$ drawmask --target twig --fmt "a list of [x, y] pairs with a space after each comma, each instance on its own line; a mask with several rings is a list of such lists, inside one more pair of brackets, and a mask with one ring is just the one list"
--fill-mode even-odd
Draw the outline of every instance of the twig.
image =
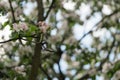
[[23, 37], [29, 37], [38, 38], [33, 36], [35, 35], [31, 35], [29, 36], [21, 36], [14, 38], [8, 40], [2, 41], [1, 40], [0, 44], [5, 43], [19, 39], [26, 40], [28, 39], [23, 39]]
[[52, 2], [47, 12], [45, 18], [44, 16], [44, 20], [47, 18], [49, 14], [53, 7], [56, 0], [52, 0]]
[[13, 19], [13, 23], [17, 22], [16, 21], [13, 8], [11, 1], [12, 0], [9, 0], [9, 2], [10, 6]]
[[1, 41], [0, 44], [2, 43], [6, 43], [11, 41], [19, 39], [20, 38], [12, 38], [14, 39], [4, 40], [6, 41]]
[[48, 80], [52, 80], [50, 76], [48, 75], [47, 70], [46, 72], [40, 64], [40, 68], [45, 75], [47, 76]]
[[110, 53], [111, 53], [113, 48], [115, 44], [115, 37], [110, 47], [110, 50], [109, 50], [106, 58], [102, 60], [100, 65], [98, 69], [96, 70], [101, 70], [102, 69], [102, 65], [106, 62], [109, 57]]
[[60, 45], [59, 47], [58, 45], [57, 50], [58, 56], [57, 54], [58, 60], [56, 61], [58, 65], [59, 73], [60, 76], [59, 77], [58, 76], [59, 80], [64, 80], [65, 78], [65, 76], [62, 72], [60, 65], [60, 60], [62, 56], [63, 52], [60, 48]]
[[60, 65], [60, 61], [56, 64], [58, 64], [58, 68], [60, 73], [60, 79], [58, 80], [64, 80], [65, 78], [64, 74], [62, 72]]
[[[120, 9], [115, 10], [112, 14], [111, 12], [111, 14], [106, 16], [100, 20], [97, 24], [93, 26], [91, 30], [84, 34], [78, 42], [79, 42], [85, 37], [89, 34], [96, 30], [97, 30], [103, 26], [98, 26], [107, 18], [109, 18], [115, 14], [119, 12]], [[95, 29], [94, 29], [97, 25], [98, 27]]]
[[43, 44], [42, 48], [47, 51], [52, 52], [56, 52], [56, 51], [46, 48]]
[[[106, 58], [101, 61], [100, 66], [95, 70], [98, 71], [102, 70], [102, 67], [104, 63], [108, 60], [109, 56], [112, 51], [113, 48], [115, 44], [115, 37], [110, 47], [110, 51], [109, 49], [108, 54]], [[82, 80], [86, 79], [90, 77], [90, 74], [88, 73], [84, 75], [79, 79], [77, 80]]]

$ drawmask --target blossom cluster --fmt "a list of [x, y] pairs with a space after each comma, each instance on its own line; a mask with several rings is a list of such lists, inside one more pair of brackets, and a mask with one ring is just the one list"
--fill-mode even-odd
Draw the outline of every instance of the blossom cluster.
[[19, 24], [15, 23], [13, 25], [13, 29], [18, 32], [20, 31], [24, 31], [28, 30], [28, 27], [26, 23], [22, 22], [18, 23]]
[[46, 33], [49, 28], [49, 26], [43, 21], [39, 21], [38, 23], [39, 29], [40, 27], [41, 32]]
[[13, 69], [18, 73], [24, 75], [22, 76], [26, 76], [26, 73], [24, 72], [25, 70], [25, 66], [23, 65], [19, 66], [18, 66]]

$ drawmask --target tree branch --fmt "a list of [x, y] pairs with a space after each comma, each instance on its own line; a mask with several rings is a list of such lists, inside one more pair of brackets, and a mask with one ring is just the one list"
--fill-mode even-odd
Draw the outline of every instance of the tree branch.
[[59, 80], [64, 80], [65, 78], [64, 74], [62, 73], [60, 65], [60, 61], [56, 64], [58, 64], [58, 68], [60, 73], [60, 77]]
[[57, 48], [57, 54], [58, 60], [57, 58], [56, 62], [58, 65], [59, 73], [59, 77], [58, 75], [59, 80], [64, 80], [65, 78], [65, 77], [61, 70], [60, 64], [60, 60], [63, 53], [63, 52], [60, 48], [60, 44]]
[[[115, 10], [112, 14], [111, 12], [111, 14], [106, 16], [100, 20], [97, 24], [93, 26], [91, 30], [84, 34], [78, 42], [79, 42], [85, 37], [89, 34], [96, 30], [97, 30], [103, 26], [99, 25], [103, 23], [101, 22], [103, 22], [108, 18], [109, 18], [114, 15], [118, 13], [120, 9]], [[94, 29], [97, 25], [98, 27], [95, 29]]]
[[1, 41], [0, 44], [9, 42], [14, 40], [21, 39], [19, 38], [12, 38], [14, 39], [4, 40], [6, 41]]
[[53, 7], [56, 0], [52, 0], [52, 2], [47, 12], [45, 18], [44, 16], [44, 20], [47, 18], [49, 14]]
[[109, 50], [106, 58], [101, 61], [100, 65], [97, 70], [101, 70], [102, 69], [102, 65], [106, 62], [109, 57], [110, 53], [111, 53], [113, 48], [115, 44], [115, 37], [110, 47], [110, 50]]
[[47, 70], [46, 72], [40, 64], [40, 68], [45, 75], [47, 76], [48, 80], [52, 80], [48, 73], [47, 74]]
[[9, 0], [10, 7], [13, 19], [13, 23], [17, 22], [16, 21], [13, 8], [11, 1], [12, 0]]
[[21, 36], [23, 35], [20, 36], [16, 38], [8, 39], [10, 40], [1, 41], [0, 44], [5, 43], [12, 41], [19, 39], [25, 40], [27, 39], [21, 39], [24, 37], [29, 37], [38, 38], [33, 35], [27, 36]]
[[[102, 67], [104, 63], [108, 60], [109, 56], [112, 51], [113, 48], [115, 44], [115, 37], [110, 47], [110, 50], [109, 50], [106, 58], [101, 61], [100, 66], [95, 70], [98, 71], [102, 70]], [[89, 78], [90, 76], [90, 74], [88, 73], [84, 75], [78, 80], [83, 80]]]

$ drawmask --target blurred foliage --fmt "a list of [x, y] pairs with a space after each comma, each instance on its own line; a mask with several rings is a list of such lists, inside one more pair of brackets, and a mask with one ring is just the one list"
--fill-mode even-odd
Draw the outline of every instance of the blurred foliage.
[[[38, 19], [37, 13], [38, 13], [37, 7], [36, 0], [11, 0], [12, 5], [14, 13], [14, 16], [7, 0], [0, 0], [0, 22], [1, 26], [0, 27], [1, 31], [0, 41], [0, 75], [2, 80], [28, 80], [29, 75], [31, 70], [31, 63], [33, 58], [34, 52], [35, 43], [41, 43], [39, 42], [34, 42], [38, 34], [44, 34], [40, 36], [42, 47], [41, 54], [40, 67], [38, 75], [38, 80], [68, 80], [96, 80], [102, 76], [103, 80], [119, 80], [120, 77], [115, 75], [120, 75], [119, 66], [120, 68], [120, 46], [119, 48], [120, 42], [120, 0], [43, 0], [44, 10], [44, 18], [46, 15], [50, 8], [48, 7], [51, 5], [52, 1], [56, 1], [51, 9], [49, 14], [45, 22], [50, 28], [46, 33], [42, 33], [42, 29], [38, 27], [37, 19]], [[24, 31], [20, 30], [21, 31], [15, 31], [14, 28], [13, 23], [18, 23], [23, 22], [27, 24], [28, 30]], [[79, 38], [79, 40], [77, 36], [77, 38], [74, 30], [76, 25], [81, 29], [78, 34], [83, 36]], [[5, 32], [6, 28], [10, 28], [9, 31], [11, 32], [8, 36], [10, 40], [4, 36], [6, 35], [1, 33]], [[15, 18], [16, 22], [13, 22], [13, 15]], [[7, 20], [2, 19], [3, 15]], [[96, 25], [91, 28], [91, 24]], [[91, 40], [88, 40], [89, 35], [91, 38]], [[32, 10], [29, 13], [29, 9]], [[85, 26], [88, 24], [89, 22], [89, 26]], [[1, 74], [1, 72], [4, 73], [5, 74]], [[34, 7], [27, 6], [29, 5]], [[94, 21], [92, 22], [93, 17]], [[28, 11], [27, 13], [24, 11]]]

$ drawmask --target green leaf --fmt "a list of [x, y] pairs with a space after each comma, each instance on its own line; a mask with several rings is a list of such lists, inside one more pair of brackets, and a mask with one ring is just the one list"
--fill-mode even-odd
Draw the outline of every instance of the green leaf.
[[4, 29], [9, 23], [9, 21], [8, 21], [3, 24], [2, 25], [1, 29]]

